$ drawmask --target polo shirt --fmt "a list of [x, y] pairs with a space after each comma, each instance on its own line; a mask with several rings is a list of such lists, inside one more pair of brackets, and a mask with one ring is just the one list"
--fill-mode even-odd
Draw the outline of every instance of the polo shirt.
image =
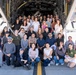
[[47, 42], [50, 44], [51, 47], [55, 42], [56, 40], [53, 38], [47, 38], [46, 41]]
[[44, 46], [45, 42], [45, 40], [43, 39], [39, 39], [38, 38], [37, 43], [39, 46], [40, 47]]
[[68, 48], [67, 53], [70, 57], [74, 57], [74, 56], [76, 53], [76, 51], [74, 49], [70, 50]]

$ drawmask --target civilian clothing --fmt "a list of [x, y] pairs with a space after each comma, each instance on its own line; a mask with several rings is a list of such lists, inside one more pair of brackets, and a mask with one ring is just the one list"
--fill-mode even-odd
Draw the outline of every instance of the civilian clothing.
[[48, 28], [51, 28], [51, 22], [50, 21], [46, 21], [46, 23], [48, 26]]
[[58, 33], [62, 33], [62, 28], [63, 30], [62, 25], [60, 25], [56, 24], [55, 27], [55, 32], [56, 36]]
[[46, 49], [48, 48], [44, 48], [44, 54], [47, 56], [44, 56], [44, 59], [47, 59], [47, 57], [45, 57], [50, 55], [50, 58], [52, 58], [52, 54], [51, 56], [50, 54], [52, 50], [52, 48]]
[[55, 26], [56, 22], [52, 22], [51, 25], [53, 30], [55, 30]]
[[6, 36], [4, 36], [3, 39], [3, 44], [7, 43], [8, 41]]
[[27, 40], [21, 39], [21, 47], [24, 51], [28, 46], [28, 40], [26, 39]]
[[0, 36], [0, 48], [2, 48], [1, 42], [2, 44], [2, 38]]
[[23, 19], [20, 19], [19, 22], [20, 25], [24, 24], [23, 23]]
[[60, 45], [61, 40], [63, 42], [64, 42], [64, 38], [58, 38], [56, 39], [57, 47], [61, 46]]
[[73, 48], [72, 50], [68, 49], [66, 53], [71, 57], [75, 57], [74, 56], [76, 53], [76, 52]]
[[46, 41], [47, 42], [50, 44], [50, 48], [56, 41], [56, 39], [52, 38], [47, 38]]
[[20, 38], [24, 38], [23, 37], [25, 34], [26, 33], [19, 32], [19, 33]]
[[42, 62], [43, 60], [43, 55], [44, 57], [43, 52], [44, 47], [43, 46], [40, 50], [39, 48], [39, 56], [41, 60]]
[[38, 56], [39, 54], [39, 52], [37, 48], [34, 50], [31, 48], [29, 50], [29, 54], [28, 54], [31, 59], [35, 59], [40, 56]]
[[46, 29], [47, 25], [46, 24], [42, 24], [42, 30], [44, 31]]
[[50, 63], [52, 59], [45, 59], [43, 62], [43, 66], [46, 66], [44, 67], [48, 66], [49, 62]]
[[40, 39], [40, 37], [37, 41], [37, 43], [39, 47], [43, 47], [45, 44], [45, 40], [44, 39]]
[[44, 30], [43, 36], [44, 40], [47, 40], [45, 39], [49, 37], [48, 36], [49, 32], [45, 32]]
[[68, 49], [68, 45], [71, 44], [73, 45], [73, 49], [74, 47], [74, 42], [72, 41], [66, 41], [65, 44], [65, 48]]
[[5, 55], [8, 54], [14, 54], [16, 50], [15, 44], [14, 43], [8, 44], [10, 43], [6, 43], [5, 45], [4, 43], [3, 52]]
[[13, 39], [13, 43], [16, 45], [20, 45], [21, 43], [21, 39], [19, 35], [17, 36], [13, 35], [12, 37]]
[[14, 65], [15, 61], [15, 57], [14, 54], [10, 54], [12, 55], [9, 57], [5, 55], [6, 63], [8, 66], [13, 65]]
[[2, 56], [3, 58], [3, 53], [1, 49], [0, 50], [0, 66], [2, 66], [3, 62]]
[[28, 53], [28, 49], [25, 49], [23, 53], [24, 54], [22, 54], [19, 56], [20, 60], [19, 58], [20, 62], [22, 60], [20, 59], [28, 60], [28, 56], [29, 58]]
[[64, 55], [65, 57], [66, 49], [64, 48], [59, 49], [59, 48], [58, 46], [55, 51], [55, 55], [59, 57], [59, 58], [63, 58]]
[[[14, 43], [9, 43], [11, 44], [7, 43], [5, 45], [4, 43], [3, 52], [5, 55], [5, 59], [8, 66], [10, 65], [10, 61], [11, 61], [13, 66], [14, 63], [14, 59], [15, 61], [14, 54], [16, 50], [15, 45]], [[9, 57], [5, 54], [11, 54], [11, 56]], [[12, 58], [11, 60], [9, 59]]]
[[34, 33], [36, 37], [36, 33], [34, 31], [30, 32], [32, 31], [28, 31], [28, 35], [27, 33], [28, 39], [32, 34], [33, 33]]
[[39, 29], [40, 24], [37, 20], [37, 22], [34, 21], [32, 24], [34, 28], [34, 31], [37, 32], [38, 32], [38, 27]]
[[64, 64], [64, 59], [57, 59], [56, 55], [55, 57], [54, 55], [54, 60], [56, 64]]
[[19, 51], [21, 47], [21, 39], [19, 35], [18, 36], [12, 35], [13, 41], [13, 42], [16, 46], [16, 53], [15, 51], [16, 60], [19, 56]]
[[30, 26], [32, 26], [32, 23], [35, 21], [31, 19], [30, 19]]
[[16, 45], [16, 50], [15, 54], [17, 61], [19, 57], [19, 51], [21, 47], [20, 45]]
[[9, 27], [6, 31], [4, 29], [3, 32], [1, 34], [2, 37], [5, 36], [6, 33], [9, 33], [10, 36], [12, 32], [11, 31]]
[[65, 58], [67, 60], [69, 61], [67, 62], [74, 63], [76, 64], [76, 58], [72, 57], [66, 55]]
[[25, 31], [28, 31], [29, 27], [29, 25], [25, 26], [21, 26], [22, 29], [23, 27]]
[[38, 56], [32, 63], [32, 61], [29, 57], [29, 62], [31, 62], [32, 66], [35, 66], [39, 61], [40, 63], [40, 58]]
[[[37, 42], [37, 44], [39, 48], [39, 55], [41, 59], [42, 61], [43, 59], [43, 51], [45, 43], [45, 40], [43, 39], [38, 39]], [[41, 46], [41, 50], [40, 48]]]
[[29, 37], [29, 42], [30, 44], [35, 43], [36, 43], [36, 38]]
[[19, 24], [15, 24], [14, 26], [14, 30], [19, 30], [21, 25]]

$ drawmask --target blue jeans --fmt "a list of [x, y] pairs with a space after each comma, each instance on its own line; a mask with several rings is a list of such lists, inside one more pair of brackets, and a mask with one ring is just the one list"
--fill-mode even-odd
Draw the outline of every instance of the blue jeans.
[[[12, 55], [9, 57], [5, 55], [6, 63], [9, 67], [10, 63], [13, 65], [14, 65], [15, 58], [14, 54], [10, 54]], [[10, 59], [11, 57], [11, 61]]]
[[55, 63], [58, 64], [63, 64], [64, 63], [64, 59], [59, 59], [59, 61], [55, 55], [54, 57]]
[[38, 56], [34, 61], [33, 63], [32, 61], [29, 57], [28, 61], [31, 62], [31, 63], [33, 67], [36, 63], [40, 62], [40, 58]]
[[16, 53], [15, 51], [16, 60], [18, 60], [19, 55], [20, 45], [16, 45]]
[[51, 59], [49, 60], [50, 59], [45, 59], [43, 63], [43, 66], [48, 66], [49, 62], [50, 64]]

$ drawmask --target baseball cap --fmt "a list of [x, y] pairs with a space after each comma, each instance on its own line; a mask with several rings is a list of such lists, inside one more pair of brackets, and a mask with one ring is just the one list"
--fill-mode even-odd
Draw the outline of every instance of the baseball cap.
[[8, 37], [8, 40], [13, 40], [13, 38], [12, 37]]

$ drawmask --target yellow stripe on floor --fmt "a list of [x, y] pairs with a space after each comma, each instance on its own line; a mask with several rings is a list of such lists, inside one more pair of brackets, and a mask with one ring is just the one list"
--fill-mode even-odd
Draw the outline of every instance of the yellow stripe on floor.
[[42, 75], [42, 71], [41, 62], [38, 63], [37, 71], [37, 75]]

